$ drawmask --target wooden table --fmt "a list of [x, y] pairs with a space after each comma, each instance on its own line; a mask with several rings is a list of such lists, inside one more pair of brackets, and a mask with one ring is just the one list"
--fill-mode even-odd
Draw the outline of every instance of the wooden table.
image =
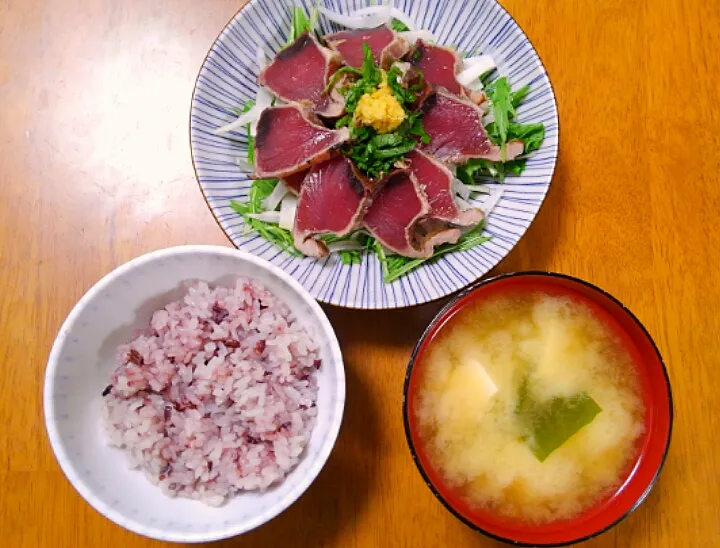
[[[117, 527], [90, 508], [64, 479], [45, 436], [41, 405], [42, 380], [49, 349], [62, 320], [80, 296], [107, 271], [144, 252], [180, 243], [229, 244], [202, 200], [190, 163], [188, 114], [193, 82], [207, 49], [242, 0], [3, 0], [0, 4], [0, 419], [0, 545], [11, 548], [41, 547], [161, 546]], [[562, 128], [561, 156], [548, 200], [527, 235], [495, 272], [547, 268], [586, 278], [618, 296], [645, 322], [666, 359], [674, 389], [676, 418], [671, 451], [659, 483], [642, 507], [612, 531], [586, 544], [593, 547], [720, 547], [720, 268], [720, 111], [717, 87], [720, 70], [720, 13], [717, 2], [694, 0], [644, 1], [504, 0], [504, 4], [530, 36], [546, 64], [557, 92]], [[326, 309], [338, 332], [347, 361], [348, 395], [344, 427], [327, 466], [304, 497], [272, 523], [218, 547], [497, 546], [455, 520], [431, 495], [413, 466], [402, 430], [400, 398], [405, 368], [412, 346], [440, 303], [413, 309], [379, 313]]]

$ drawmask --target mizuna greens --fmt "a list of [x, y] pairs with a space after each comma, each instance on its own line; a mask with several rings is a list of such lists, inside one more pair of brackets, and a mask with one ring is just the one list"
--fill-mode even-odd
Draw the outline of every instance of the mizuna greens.
[[512, 90], [506, 77], [500, 77], [486, 87], [486, 93], [491, 104], [490, 111], [494, 120], [485, 126], [491, 141], [502, 148], [510, 141], [515, 139], [522, 140], [524, 144], [523, 157], [507, 162], [493, 162], [481, 159], [471, 159], [465, 165], [457, 167], [457, 176], [463, 183], [471, 185], [483, 180], [502, 182], [507, 175], [519, 175], [524, 171], [526, 164], [526, 156], [540, 147], [545, 137], [545, 130], [544, 125], [539, 123], [525, 124], [520, 124], [513, 121], [516, 116], [516, 109], [522, 102], [530, 90], [530, 86], [525, 86], [516, 91]]

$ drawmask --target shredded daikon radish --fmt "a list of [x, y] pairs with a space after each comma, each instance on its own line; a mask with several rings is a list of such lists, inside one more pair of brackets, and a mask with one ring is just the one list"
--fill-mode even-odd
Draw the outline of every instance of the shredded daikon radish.
[[371, 15], [379, 13], [383, 13], [389, 9], [387, 8], [393, 9], [389, 6], [385, 5], [374, 5], [358, 9], [353, 11], [350, 15], [355, 16], [364, 16]]
[[480, 207], [480, 208], [484, 213], [487, 218], [495, 208], [501, 199], [504, 192], [503, 188], [497, 185], [494, 185], [490, 192], [490, 195]]
[[289, 194], [282, 200], [279, 216], [279, 227], [288, 230], [292, 230], [295, 222], [295, 217], [297, 212], [298, 198]]
[[[345, 27], [353, 29], [374, 28], [387, 23], [391, 18], [391, 10], [389, 6], [375, 6], [372, 13], [356, 15], [357, 14], [349, 15], [341, 14], [331, 11], [324, 7], [319, 8], [320, 13], [328, 19]], [[368, 11], [370, 8], [366, 8]]]
[[254, 213], [246, 215], [250, 218], [258, 220], [264, 222], [276, 224], [280, 223], [281, 214], [280, 212], [272, 211], [267, 211], [262, 213]]
[[475, 57], [467, 58], [463, 60], [463, 69], [457, 76], [457, 81], [462, 85], [466, 86], [476, 81], [479, 81], [479, 76], [497, 67], [493, 59], [490, 55], [482, 55]]
[[396, 19], [402, 23], [411, 31], [415, 31], [417, 28], [417, 24], [407, 15], [404, 12], [397, 8], [390, 6], [380, 5], [382, 6], [371, 6], [356, 10], [351, 15], [369, 15], [377, 13], [381, 13], [388, 8], [390, 8], [390, 17]]
[[454, 193], [464, 200], [468, 199], [470, 195], [470, 190], [463, 182], [456, 178], [452, 179], [452, 189]]
[[278, 182], [272, 192], [264, 199], [262, 204], [264, 208], [268, 211], [274, 211], [281, 202], [288, 192], [287, 186], [282, 181], [278, 181]]
[[235, 160], [235, 162], [243, 171], [252, 172], [254, 171], [254, 167], [247, 161], [242, 158], [238, 157]]
[[492, 56], [488, 54], [482, 54], [482, 55], [467, 57], [463, 58], [463, 68], [468, 68], [469, 66], [478, 65], [485, 66], [487, 71], [491, 70], [497, 67]]
[[267, 55], [265, 50], [262, 44], [258, 44], [256, 51], [256, 62], [258, 70], [259, 75], [265, 68], [267, 64]]
[[491, 190], [489, 186], [481, 184], [482, 185], [466, 185], [464, 186], [472, 192], [477, 192], [485, 194], [490, 194]]
[[270, 106], [271, 106], [273, 98], [273, 94], [266, 88], [262, 86], [259, 86], [256, 96], [256, 105], [261, 107], [261, 111]]
[[259, 86], [256, 96], [256, 103], [255, 108], [259, 108], [259, 113], [256, 120], [253, 120], [250, 124], [250, 135], [255, 136], [257, 132], [257, 123], [263, 110], [270, 107], [272, 104], [273, 95], [265, 88], [263, 86]]
[[223, 135], [240, 129], [247, 124], [256, 123], [262, 110], [256, 105], [249, 110], [241, 115], [234, 121], [214, 130], [214, 135]]
[[273, 98], [272, 94], [262, 86], [259, 86], [256, 94], [255, 105], [248, 111], [240, 115], [237, 119], [232, 122], [214, 130], [214, 134], [221, 135], [240, 130], [244, 126], [250, 124], [250, 135], [254, 136], [256, 133], [257, 123], [263, 110], [271, 106]]
[[472, 209], [475, 207], [473, 205], [461, 197], [457, 196], [456, 195], [455, 200], [457, 204], [460, 208], [462, 210], [467, 210]]
[[364, 246], [358, 242], [353, 240], [347, 240], [345, 241], [340, 241], [327, 244], [328, 250], [332, 253], [336, 252], [343, 251], [364, 250]]
[[410, 44], [414, 44], [417, 40], [421, 39], [424, 41], [436, 41], [434, 34], [428, 30], [416, 30], [414, 31], [410, 31], [398, 33], [407, 39]]
[[480, 92], [484, 90], [484, 87], [481, 80], [479, 78], [475, 80], [474, 80], [469, 84], [465, 86], [465, 87], [471, 91]]

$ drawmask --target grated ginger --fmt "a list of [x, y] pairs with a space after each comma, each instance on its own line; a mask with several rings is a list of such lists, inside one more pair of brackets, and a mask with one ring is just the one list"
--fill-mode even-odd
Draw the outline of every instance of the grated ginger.
[[376, 91], [364, 94], [360, 99], [357, 105], [353, 118], [356, 125], [363, 125], [372, 127], [381, 134], [390, 132], [396, 129], [406, 118], [406, 114], [402, 106], [396, 98], [386, 82], [382, 82]]

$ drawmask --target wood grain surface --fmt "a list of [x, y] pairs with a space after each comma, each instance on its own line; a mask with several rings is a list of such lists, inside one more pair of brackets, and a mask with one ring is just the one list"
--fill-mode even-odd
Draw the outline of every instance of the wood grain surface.
[[[128, 533], [96, 513], [78, 496], [57, 467], [45, 434], [41, 405], [42, 381], [49, 349], [62, 320], [82, 294], [112, 268], [147, 251], [181, 243], [229, 244], [206, 207], [194, 177], [189, 152], [188, 113], [195, 76], [212, 41], [243, 2], [232, 0], [0, 0], [0, 532], [0, 545], [10, 547], [156, 547], [162, 544]], [[720, 230], [720, 110], [717, 87], [720, 70], [720, 3], [706, 0], [582, 0], [506, 0], [502, 1], [530, 37], [548, 68], [557, 95], [561, 122], [560, 160], [547, 201], [527, 235], [495, 272], [545, 268], [579, 276], [603, 287], [626, 303], [652, 332], [668, 366], [675, 397], [676, 421], [670, 453], [661, 478], [646, 502], [617, 528], [587, 543], [587, 547], [720, 547]], [[442, 546], [495, 547], [499, 544], [472, 532], [444, 510], [421, 481], [407, 450], [401, 422], [401, 385], [412, 346], [441, 303], [390, 312], [357, 312], [326, 307], [347, 358], [348, 396], [344, 426], [328, 464], [306, 495], [277, 519], [248, 535], [216, 544], [228, 548], [291, 546], [309, 547]]]

